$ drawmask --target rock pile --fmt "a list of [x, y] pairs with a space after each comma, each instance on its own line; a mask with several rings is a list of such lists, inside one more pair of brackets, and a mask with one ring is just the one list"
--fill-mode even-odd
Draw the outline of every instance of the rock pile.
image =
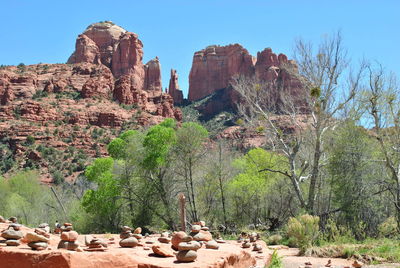
[[[122, 228], [122, 232], [120, 233], [120, 237], [121, 239], [119, 243], [120, 246], [123, 247], [136, 247], [139, 243], [138, 239], [134, 235], [136, 234], [132, 234], [132, 228], [128, 226], [123, 226]], [[135, 232], [137, 230], [136, 228]], [[136, 235], [138, 235], [137, 233]]]
[[[16, 223], [11, 223], [7, 229], [1, 233], [1, 237], [2, 237], [7, 240], [4, 241], [7, 246], [18, 246], [21, 244], [20, 240], [24, 235], [22, 231], [20, 231], [21, 225]], [[2, 243], [3, 245], [4, 247], [4, 243]]]
[[34, 250], [45, 250], [48, 246], [50, 235], [50, 234], [43, 229], [41, 228], [37, 228], [32, 232], [28, 232], [25, 236], [24, 240], [27, 242], [29, 247], [30, 247]]
[[179, 232], [174, 232], [172, 236], [171, 243], [172, 243], [172, 247], [174, 250], [178, 250], [178, 246], [181, 241], [182, 243], [183, 238], [187, 237], [187, 234], [185, 232], [181, 231]]
[[106, 244], [103, 240], [93, 237], [87, 244], [88, 248], [85, 249], [85, 251], [106, 251], [108, 246], [107, 243]]
[[187, 236], [181, 239], [183, 240], [178, 245], [178, 249], [179, 251], [176, 257], [179, 262], [192, 262], [196, 260], [197, 258], [197, 250], [201, 248], [201, 244], [197, 241], [193, 241], [193, 237], [191, 236]]
[[57, 249], [65, 249], [73, 251], [82, 251], [80, 245], [77, 240], [78, 238], [78, 233], [75, 231], [73, 231], [73, 227], [71, 223], [64, 223], [64, 224], [61, 228], [61, 240], [58, 245]]
[[205, 226], [205, 222], [203, 221], [199, 221], [201, 222], [197, 222], [192, 225], [191, 232], [189, 235], [193, 237], [193, 240], [198, 241], [211, 241], [212, 239], [212, 235], [209, 231], [209, 228]]
[[168, 244], [169, 243], [171, 242], [171, 238], [168, 236], [170, 236], [169, 232], [163, 232], [159, 238], [158, 239], [159, 242]]

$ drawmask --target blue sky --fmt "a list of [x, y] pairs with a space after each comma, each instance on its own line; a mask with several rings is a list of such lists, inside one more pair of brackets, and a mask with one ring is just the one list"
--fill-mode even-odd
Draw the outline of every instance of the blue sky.
[[333, 1], [313, 0], [289, 0], [283, 1], [271, 0], [203, 0], [199, 1], [181, 0], [112, 1], [94, 0], [67, 1], [29, 0], [0, 0], [2, 23], [0, 30], [0, 64], [15, 65], [22, 62], [26, 64], [45, 63], [60, 63], [65, 62], [74, 49], [76, 37], [90, 24], [97, 21], [110, 20], [130, 31], [138, 34], [144, 45], [144, 63], [158, 55], [162, 65], [163, 88], [168, 85], [170, 68], [177, 69], [181, 87], [186, 93], [188, 88], [188, 77], [194, 52], [213, 44], [224, 45], [232, 43], [240, 43], [254, 55], [259, 51], [270, 46], [274, 52], [291, 55], [295, 38], [301, 37], [317, 43], [322, 36], [341, 29], [350, 56], [355, 60], [363, 58], [380, 61], [385, 67], [400, 76], [400, 0], [337, 0]]

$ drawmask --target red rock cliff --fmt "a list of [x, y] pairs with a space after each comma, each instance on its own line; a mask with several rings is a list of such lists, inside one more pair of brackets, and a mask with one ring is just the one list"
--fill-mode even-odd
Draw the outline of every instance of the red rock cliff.
[[181, 90], [180, 89], [178, 82], [178, 75], [176, 70], [172, 69], [171, 70], [171, 76], [169, 81], [168, 94], [170, 94], [172, 97], [174, 101], [174, 104], [182, 104], [184, 99], [183, 98], [183, 94]]

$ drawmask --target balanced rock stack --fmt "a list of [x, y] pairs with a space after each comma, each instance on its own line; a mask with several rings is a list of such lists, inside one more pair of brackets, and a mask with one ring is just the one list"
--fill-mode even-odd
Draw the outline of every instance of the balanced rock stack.
[[123, 226], [122, 228], [122, 232], [120, 233], [120, 237], [121, 239], [119, 243], [120, 246], [123, 247], [136, 247], [139, 243], [139, 242], [137, 238], [133, 236], [131, 227], [127, 226]]
[[28, 246], [32, 248], [34, 250], [45, 250], [48, 246], [50, 235], [50, 234], [45, 231], [45, 230], [41, 228], [37, 228], [32, 232], [28, 232], [25, 236], [24, 240], [28, 243]]
[[79, 251], [79, 252], [83, 251], [80, 246], [80, 245], [77, 240], [79, 236], [77, 232], [73, 230], [72, 224], [68, 223], [64, 223], [64, 224], [61, 228], [61, 240], [58, 245], [58, 249], [65, 249], [73, 251]]
[[193, 241], [193, 237], [191, 236], [187, 236], [183, 238], [182, 238], [180, 243], [178, 245], [178, 251], [179, 251], [176, 257], [179, 262], [192, 262], [196, 260], [197, 258], [197, 250], [201, 248], [201, 244], [197, 241]]
[[158, 240], [159, 242], [168, 244], [169, 243], [171, 242], [171, 238], [168, 236], [170, 235], [169, 232], [164, 232], [160, 234], [162, 235], [158, 238]]
[[171, 243], [172, 243], [172, 247], [174, 250], [178, 250], [178, 247], [179, 243], [183, 242], [182, 240], [186, 237], [188, 236], [185, 232], [181, 231], [179, 232], [174, 232], [172, 236]]
[[[1, 233], [1, 237], [6, 238], [5, 243], [8, 246], [18, 246], [21, 244], [20, 240], [24, 235], [22, 231], [20, 231], [21, 227], [21, 225], [16, 223], [11, 223], [8, 228], [9, 229], [5, 230]], [[2, 243], [3, 244], [4, 246], [4, 243]]]
[[38, 227], [38, 228], [43, 229], [46, 233], [50, 233], [50, 228], [48, 223], [41, 223]]
[[213, 240], [212, 235], [209, 231], [209, 228], [205, 226], [205, 222], [203, 221], [199, 221], [201, 222], [197, 222], [192, 225], [191, 232], [189, 235], [193, 237], [193, 240], [201, 242], [203, 241], [207, 242]]
[[108, 246], [104, 241], [95, 237], [91, 239], [90, 240], [87, 244], [88, 248], [85, 249], [85, 251], [106, 251]]

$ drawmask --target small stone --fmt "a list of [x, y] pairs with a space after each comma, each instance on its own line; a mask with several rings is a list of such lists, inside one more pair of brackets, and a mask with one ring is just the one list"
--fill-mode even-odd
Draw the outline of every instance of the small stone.
[[155, 242], [156, 241], [149, 240], [144, 243], [149, 244], [154, 244]]
[[259, 244], [254, 244], [253, 247], [253, 251], [259, 251], [257, 252], [261, 251], [262, 253], [262, 246]]
[[16, 231], [19, 231], [21, 228], [21, 224], [15, 223], [11, 223], [8, 227], [8, 229], [12, 229]]
[[137, 239], [133, 237], [131, 237], [124, 239], [120, 240], [119, 245], [122, 247], [136, 247], [138, 245], [138, 241]]
[[205, 227], [206, 225], [205, 221], [200, 221], [192, 223], [195, 225], [200, 225], [201, 227]]
[[142, 233], [142, 229], [143, 228], [139, 227], [134, 230], [134, 234], [141, 234]]
[[29, 232], [25, 235], [25, 239], [28, 243], [33, 242], [43, 242], [47, 243], [49, 242], [49, 238], [46, 237], [33, 232]]
[[208, 241], [212, 240], [212, 235], [209, 231], [205, 231], [201, 230], [197, 233], [193, 233], [193, 232], [189, 234], [192, 236], [194, 240], [199, 241]]
[[75, 251], [78, 252], [83, 252], [83, 249], [79, 246], [78, 246]]
[[68, 245], [68, 241], [65, 241], [61, 240], [58, 244], [57, 249], [67, 249]]
[[18, 246], [22, 243], [18, 240], [10, 239], [11, 240], [6, 240], [7, 247], [8, 246]]
[[120, 233], [120, 237], [121, 239], [125, 239], [131, 237], [132, 235], [131, 231], [124, 231]]
[[78, 234], [76, 231], [71, 231], [67, 232], [62, 232], [61, 235], [61, 240], [72, 242], [76, 241], [77, 240], [79, 235]]
[[193, 237], [191, 236], [186, 236], [182, 238], [181, 241], [182, 242], [188, 242], [193, 241]]
[[46, 249], [48, 247], [48, 243], [44, 242], [32, 242], [28, 243], [28, 246], [35, 250], [38, 250], [38, 248]]
[[222, 239], [216, 239], [216, 242], [219, 243], [225, 243], [227, 242]]
[[93, 236], [89, 235], [85, 235], [84, 237], [85, 245], [88, 246], [93, 239]]
[[69, 241], [71, 242], [66, 242], [68, 243], [67, 245], [67, 249], [71, 251], [75, 251], [79, 246], [80, 248], [80, 244], [76, 241]]
[[193, 250], [186, 250], [182, 251], [179, 251], [176, 257], [179, 262], [193, 262], [197, 257], [197, 252]]
[[103, 252], [107, 250], [107, 249], [102, 247], [100, 248], [88, 248], [84, 249], [84, 251], [95, 252], [95, 251], [99, 251]]
[[250, 248], [251, 247], [251, 243], [249, 242], [245, 242], [243, 243], [242, 244], [242, 248]]
[[218, 243], [214, 240], [213, 240], [206, 242], [205, 245], [207, 249], [218, 249], [219, 247]]
[[35, 228], [34, 232], [39, 235], [41, 235], [47, 238], [50, 238], [50, 234], [48, 232], [41, 228]]
[[7, 229], [1, 233], [1, 236], [6, 239], [18, 240], [22, 238], [24, 236], [22, 232], [21, 231], [17, 231], [12, 229]]
[[70, 223], [64, 223], [64, 225], [65, 227], [70, 226], [72, 226], [72, 224]]
[[360, 268], [365, 264], [359, 261], [355, 260], [352, 265], [352, 267], [356, 268]]
[[6, 247], [8, 245], [5, 243], [0, 243], [0, 249], [2, 247]]
[[132, 236], [139, 240], [143, 238], [144, 237], [140, 234], [138, 234], [134, 233]]
[[150, 250], [150, 247], [146, 246], [145, 247], [144, 245], [143, 250]]
[[125, 232], [130, 231], [133, 229], [131, 227], [127, 226], [122, 226], [122, 231]]
[[162, 234], [161, 232], [161, 237], [169, 237], [169, 232], [163, 232]]
[[17, 218], [15, 217], [10, 217], [9, 220], [10, 221], [13, 223], [17, 223]]
[[209, 231], [209, 227], [201, 227], [201, 230], [205, 231]]
[[[182, 239], [188, 236], [187, 235], [185, 232], [181, 231], [179, 232], [177, 232], [173, 233], [171, 240], [172, 245], [175, 250], [179, 249], [178, 248], [179, 243], [184, 241]], [[191, 240], [193, 238], [189, 236]], [[188, 242], [187, 240], [186, 242]]]
[[191, 231], [194, 233], [198, 233], [201, 229], [201, 226], [199, 225], [192, 225]]
[[61, 232], [68, 232], [73, 230], [73, 227], [69, 225], [67, 226], [62, 226], [61, 228]]
[[182, 242], [178, 244], [178, 250], [181, 251], [188, 250], [192, 250], [196, 251], [201, 248], [201, 244], [199, 242], [195, 241], [190, 241], [192, 242]]
[[159, 242], [164, 243], [170, 243], [171, 242], [171, 238], [167, 237], [159, 237], [158, 240]]
[[173, 257], [174, 255], [172, 249], [166, 245], [161, 244], [157, 244], [152, 246], [152, 250], [157, 256], [168, 257]]

